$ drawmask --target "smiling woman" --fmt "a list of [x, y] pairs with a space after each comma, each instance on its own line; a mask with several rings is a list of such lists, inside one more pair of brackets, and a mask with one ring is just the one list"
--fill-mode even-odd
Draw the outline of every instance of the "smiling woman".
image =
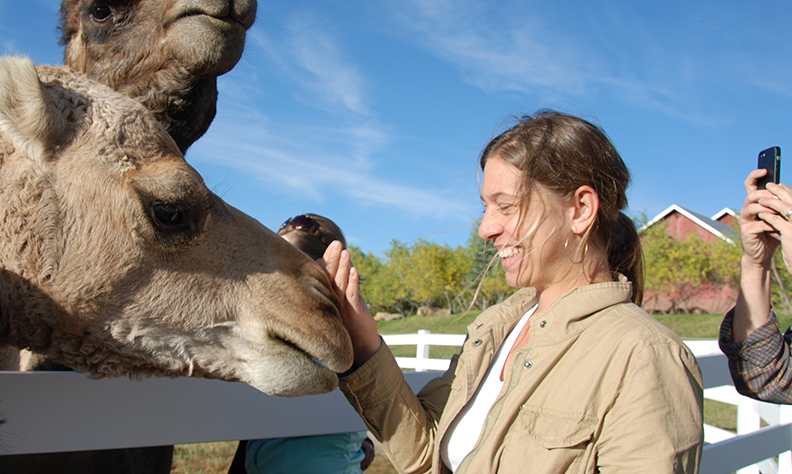
[[509, 283], [522, 289], [510, 298], [482, 313], [468, 328], [468, 336], [460, 354], [454, 357], [447, 372], [413, 395], [391, 353], [377, 333], [377, 328], [358, 293], [359, 276], [340, 247], [332, 244], [325, 256], [327, 267], [345, 297], [344, 322], [353, 340], [355, 369], [340, 380], [341, 389], [383, 445], [400, 472], [514, 473], [531, 466], [532, 472], [600, 472], [697, 473], [703, 445], [701, 372], [692, 353], [672, 331], [658, 323], [635, 304], [641, 300], [643, 280], [640, 240], [632, 223], [621, 211], [625, 206], [629, 172], [605, 133], [585, 120], [555, 112], [541, 112], [520, 118], [515, 126], [495, 138], [483, 151], [480, 162], [484, 174], [480, 193], [486, 209], [479, 231], [480, 237], [494, 241]]

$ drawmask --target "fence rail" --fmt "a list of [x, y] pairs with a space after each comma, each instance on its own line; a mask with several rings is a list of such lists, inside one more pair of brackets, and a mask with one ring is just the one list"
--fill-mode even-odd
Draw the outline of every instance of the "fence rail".
[[[268, 396], [244, 384], [192, 378], [131, 380], [124, 378], [92, 380], [85, 375], [71, 372], [0, 372], [0, 417], [8, 421], [0, 427], [0, 455], [121, 448], [331, 433], [366, 429], [361, 420], [338, 391], [325, 395], [292, 399]], [[705, 398], [737, 406], [737, 434], [705, 424], [705, 445], [701, 468], [701, 474], [724, 474], [736, 471], [740, 474], [792, 473], [792, 407], [759, 402], [738, 395], [731, 382], [725, 356], [719, 353], [715, 341], [686, 341], [696, 355], [703, 372]], [[404, 374], [415, 391], [438, 374], [424, 370], [444, 370], [449, 361], [429, 358], [432, 345], [461, 345], [465, 336], [433, 334], [423, 330], [420, 334], [383, 336], [388, 345], [416, 345], [416, 358], [398, 358], [402, 367], [417, 369]]]

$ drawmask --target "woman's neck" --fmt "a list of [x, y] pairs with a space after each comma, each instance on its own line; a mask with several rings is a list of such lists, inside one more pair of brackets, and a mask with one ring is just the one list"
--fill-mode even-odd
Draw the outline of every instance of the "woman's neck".
[[614, 281], [612, 272], [606, 260], [597, 255], [583, 262], [582, 267], [578, 265], [572, 265], [566, 278], [548, 285], [542, 288], [536, 288], [537, 292], [538, 304], [537, 311], [542, 311], [548, 307], [563, 293], [570, 290], [594, 284]]

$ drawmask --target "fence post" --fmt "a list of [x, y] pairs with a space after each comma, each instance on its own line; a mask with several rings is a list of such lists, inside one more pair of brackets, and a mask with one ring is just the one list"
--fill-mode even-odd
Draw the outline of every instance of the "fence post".
[[[778, 474], [792, 474], [792, 451], [786, 451], [778, 455]], [[792, 422], [792, 406], [788, 405], [780, 405], [779, 410], [779, 424], [787, 424]]]
[[417, 342], [416, 347], [416, 352], [417, 366], [415, 370], [419, 372], [425, 371], [424, 360], [429, 359], [430, 351], [430, 345], [426, 341], [426, 336], [432, 333], [428, 330], [418, 330]]
[[[737, 422], [736, 431], [737, 435], [745, 434], [753, 432], [761, 428], [761, 419], [758, 411], [757, 402], [751, 399], [740, 397], [737, 406]], [[755, 464], [741, 469], [737, 470], [737, 474], [760, 474], [759, 465]]]

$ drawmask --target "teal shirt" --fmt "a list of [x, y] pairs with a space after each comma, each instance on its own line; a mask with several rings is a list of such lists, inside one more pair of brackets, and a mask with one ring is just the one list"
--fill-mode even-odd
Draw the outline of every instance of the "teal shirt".
[[318, 473], [335, 474], [363, 474], [360, 464], [364, 457], [361, 445], [366, 436], [366, 431], [313, 436], [252, 440], [248, 442], [246, 453], [245, 466], [248, 474], [314, 474]]

